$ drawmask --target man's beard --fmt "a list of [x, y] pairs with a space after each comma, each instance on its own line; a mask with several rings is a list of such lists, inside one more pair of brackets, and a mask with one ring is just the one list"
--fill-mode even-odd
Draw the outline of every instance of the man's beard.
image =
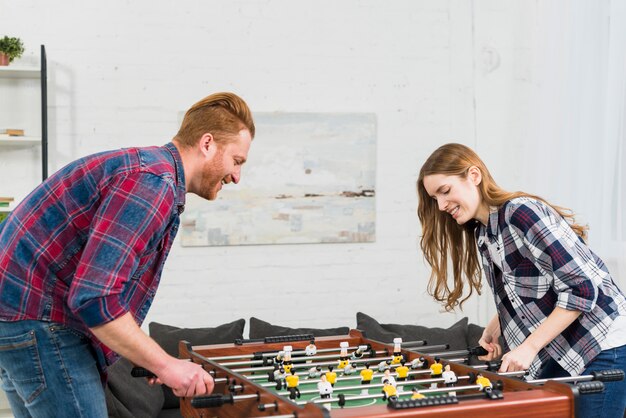
[[215, 200], [217, 197], [219, 187], [218, 186], [222, 181], [225, 176], [224, 171], [224, 167], [222, 162], [223, 158], [223, 152], [219, 147], [217, 153], [211, 161], [205, 163], [202, 176], [200, 192], [197, 194], [201, 197], [208, 200]]

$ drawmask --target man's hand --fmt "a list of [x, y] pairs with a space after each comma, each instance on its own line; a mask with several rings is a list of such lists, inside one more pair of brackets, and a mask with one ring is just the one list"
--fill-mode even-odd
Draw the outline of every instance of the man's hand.
[[214, 386], [213, 378], [199, 365], [186, 360], [174, 359], [170, 362], [160, 371], [156, 372], [158, 379], [156, 381], [162, 383], [171, 388], [175, 395], [181, 397], [190, 397], [194, 396], [207, 395], [212, 393]]

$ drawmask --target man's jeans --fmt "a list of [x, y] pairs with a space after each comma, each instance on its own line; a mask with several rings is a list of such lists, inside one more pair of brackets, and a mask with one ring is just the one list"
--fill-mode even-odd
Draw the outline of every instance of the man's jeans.
[[[579, 396], [578, 401], [578, 418], [621, 418], [625, 416], [626, 400], [626, 380], [621, 381], [605, 382], [605, 388], [604, 393], [583, 395]], [[595, 358], [580, 375], [588, 375], [594, 371], [616, 369], [620, 369], [626, 371], [626, 345], [619, 347], [603, 351]], [[559, 364], [552, 360], [542, 369], [539, 378], [560, 377], [569, 376], [569, 374], [558, 365]]]
[[32, 417], [84, 417], [93, 418], [108, 417], [104, 393], [99, 373], [88, 338], [76, 331], [59, 324], [41, 321], [27, 320], [12, 322], [0, 322], [0, 377], [2, 381], [2, 388], [6, 393], [15, 418]]

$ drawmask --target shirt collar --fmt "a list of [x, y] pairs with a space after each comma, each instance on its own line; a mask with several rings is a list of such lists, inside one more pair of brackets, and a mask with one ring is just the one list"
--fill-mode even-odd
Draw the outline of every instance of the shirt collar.
[[499, 208], [494, 206], [490, 206], [489, 210], [489, 214], [488, 221], [486, 228], [488, 234], [493, 237], [497, 235], [497, 231], [499, 214]]
[[176, 191], [177, 189], [176, 203], [179, 208], [179, 213], [182, 213], [184, 210], [186, 195], [186, 189], [185, 176], [184, 172], [182, 159], [178, 150], [172, 142], [168, 142], [164, 147], [169, 151], [173, 158], [175, 167], [176, 175]]

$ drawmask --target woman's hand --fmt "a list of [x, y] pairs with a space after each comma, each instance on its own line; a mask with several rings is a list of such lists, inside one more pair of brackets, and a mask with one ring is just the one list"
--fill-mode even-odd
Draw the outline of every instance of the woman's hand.
[[530, 344], [524, 343], [502, 356], [501, 366], [498, 372], [524, 371], [528, 370], [531, 364], [537, 355], [538, 351], [533, 348]]
[[485, 361], [492, 361], [500, 358], [502, 354], [502, 348], [499, 343], [499, 338], [501, 333], [498, 315], [495, 315], [485, 329], [479, 341], [478, 344], [489, 352], [486, 356], [479, 356], [478, 359]]

